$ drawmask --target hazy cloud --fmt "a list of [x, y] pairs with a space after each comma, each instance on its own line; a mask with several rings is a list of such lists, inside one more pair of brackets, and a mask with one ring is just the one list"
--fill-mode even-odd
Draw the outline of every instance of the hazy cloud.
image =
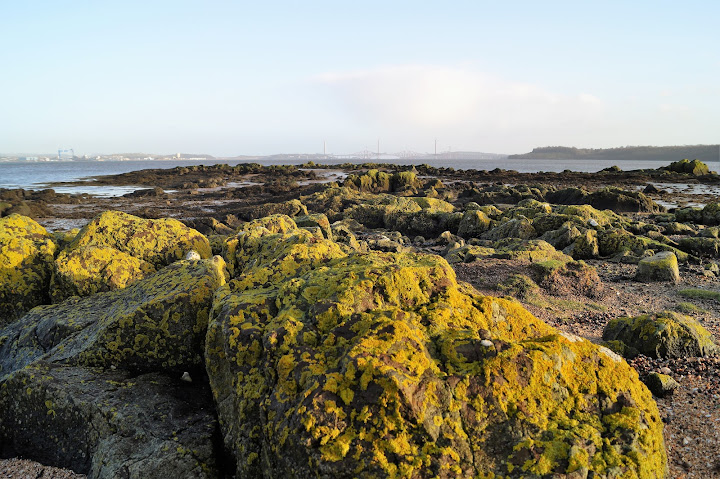
[[422, 133], [445, 134], [470, 146], [479, 133], [486, 137], [502, 133], [535, 138], [540, 131], [546, 135], [555, 131], [566, 137], [589, 127], [603, 113], [604, 105], [600, 99], [588, 93], [557, 93], [528, 82], [510, 81], [491, 75], [463, 68], [416, 65], [406, 65], [351, 72], [324, 73], [314, 79], [329, 89], [338, 101], [344, 105], [346, 114], [355, 117], [357, 121], [371, 123], [400, 136], [406, 136], [410, 130]]

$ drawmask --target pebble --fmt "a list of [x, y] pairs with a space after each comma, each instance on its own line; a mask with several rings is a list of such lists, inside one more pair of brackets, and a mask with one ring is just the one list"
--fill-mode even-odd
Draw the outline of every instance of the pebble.
[[187, 254], [185, 258], [187, 260], [192, 260], [194, 261], [202, 259], [198, 252], [194, 251], [195, 250], [190, 250]]
[[191, 383], [192, 381], [192, 379], [189, 373], [187, 371], [183, 373], [181, 379], [182, 380], [186, 382]]
[[480, 341], [481, 346], [486, 347], [491, 347], [493, 346], [493, 342], [489, 340], [485, 339], [484, 339]]

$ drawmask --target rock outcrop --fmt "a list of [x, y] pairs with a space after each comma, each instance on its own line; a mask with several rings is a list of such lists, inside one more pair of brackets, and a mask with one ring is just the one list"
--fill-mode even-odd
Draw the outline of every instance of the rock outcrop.
[[0, 327], [19, 318], [27, 311], [35, 306], [49, 303], [48, 289], [52, 272], [52, 264], [57, 247], [50, 234], [41, 226], [30, 218], [16, 214], [0, 218]]
[[203, 259], [211, 256], [210, 244], [207, 238], [195, 230], [174, 219], [147, 220], [117, 211], [107, 211], [95, 218], [79, 232], [72, 242], [61, 252], [55, 261], [50, 295], [55, 303], [76, 295], [84, 296], [100, 292], [121, 289], [171, 263], [184, 257], [191, 250], [198, 252]]
[[233, 239], [234, 278], [216, 294], [207, 338], [206, 363], [226, 447], [234, 457], [238, 477], [509, 477], [572, 476], [665, 478], [666, 464], [660, 417], [649, 392], [639, 381], [635, 372], [612, 352], [575, 337], [560, 334], [512, 302], [477, 295], [467, 286], [457, 283], [450, 265], [437, 256], [386, 253], [346, 254], [334, 244], [299, 228], [278, 232], [258, 222]]

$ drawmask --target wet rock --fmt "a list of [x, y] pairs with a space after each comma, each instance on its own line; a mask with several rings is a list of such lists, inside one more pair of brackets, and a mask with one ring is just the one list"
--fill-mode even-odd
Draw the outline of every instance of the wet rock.
[[51, 235], [41, 226], [32, 219], [16, 214], [0, 218], [0, 326], [14, 321], [35, 306], [49, 303], [48, 289], [52, 272], [52, 264], [57, 247]]
[[[666, 465], [660, 417], [650, 395], [630, 367], [585, 340], [565, 338], [512, 302], [480, 296], [455, 280], [454, 272], [442, 258], [429, 255], [378, 253], [347, 255], [330, 242], [307, 237], [299, 230], [253, 238], [245, 235], [237, 247], [238, 266], [231, 281], [216, 293], [206, 350], [206, 362], [226, 448], [233, 453], [238, 477], [295, 476], [343, 477], [404, 475], [417, 477], [452, 476], [543, 476], [573, 467], [607, 478], [622, 474], [662, 478]], [[621, 448], [594, 446], [612, 441]]]
[[644, 382], [655, 396], [662, 398], [672, 395], [679, 385], [671, 376], [664, 374], [653, 372], [648, 375]]
[[676, 358], [711, 355], [719, 351], [718, 346], [714, 343], [712, 335], [699, 323], [690, 317], [673, 312], [666, 311], [659, 313], [648, 314], [630, 318], [626, 317], [613, 319], [606, 326], [603, 332], [603, 340], [607, 341], [618, 340], [642, 354], [655, 358], [663, 357]]
[[676, 283], [680, 280], [679, 268], [677, 259], [674, 253], [665, 251], [656, 254], [650, 257], [641, 259], [638, 264], [638, 268], [635, 277], [636, 280], [644, 282], [663, 281], [668, 281]]
[[122, 477], [130, 479], [200, 478], [207, 479], [220, 477], [215, 445], [217, 424], [212, 411], [212, 399], [205, 388], [171, 380], [158, 373], [131, 375], [122, 371], [106, 371], [90, 368], [64, 366], [40, 361], [15, 372], [3, 381], [0, 390], [0, 438], [4, 454], [18, 454], [44, 463], [71, 469], [97, 479], [112, 479]]

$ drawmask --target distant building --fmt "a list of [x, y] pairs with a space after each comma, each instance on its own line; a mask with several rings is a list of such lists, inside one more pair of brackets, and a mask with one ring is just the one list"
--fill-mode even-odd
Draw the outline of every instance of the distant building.
[[33, 157], [20, 157], [19, 160], [22, 161], [37, 161], [40, 159], [37, 157], [31, 156]]

